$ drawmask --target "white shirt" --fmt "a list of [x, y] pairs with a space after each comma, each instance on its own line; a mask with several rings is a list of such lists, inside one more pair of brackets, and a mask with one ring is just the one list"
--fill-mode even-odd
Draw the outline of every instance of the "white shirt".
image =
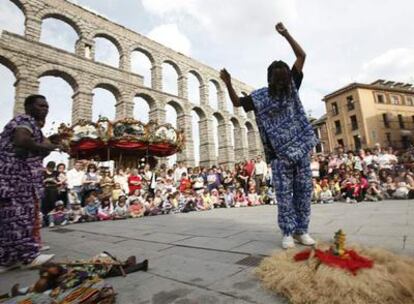
[[85, 175], [84, 171], [80, 170], [79, 171], [74, 168], [67, 172], [67, 181], [68, 187], [69, 189], [73, 189], [76, 186], [82, 186], [83, 182], [84, 175]]
[[180, 167], [182, 168], [177, 167], [174, 172], [174, 179], [177, 183], [178, 182], [180, 181], [182, 177], [182, 173], [187, 173], [187, 169], [184, 167]]
[[258, 175], [263, 175], [265, 176], [267, 172], [267, 165], [262, 159], [261, 161], [255, 164], [255, 174]]

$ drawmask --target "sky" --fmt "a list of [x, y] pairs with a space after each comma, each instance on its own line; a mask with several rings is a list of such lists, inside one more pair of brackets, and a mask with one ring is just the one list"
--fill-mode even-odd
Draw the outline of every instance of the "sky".
[[[323, 96], [354, 81], [370, 83], [380, 78], [397, 81], [414, 83], [414, 40], [412, 20], [414, 9], [414, 1], [410, 0], [350, 0], [346, 1], [302, 0], [138, 0], [71, 0], [76, 3], [109, 19], [147, 36], [217, 69], [225, 67], [231, 72], [232, 76], [258, 88], [266, 85], [266, 68], [273, 60], [280, 59], [292, 65], [295, 59], [288, 43], [273, 30], [275, 23], [282, 21], [296, 40], [301, 44], [307, 55], [304, 71], [304, 78], [300, 93], [305, 108], [312, 116], [319, 117], [326, 111], [322, 100]], [[63, 80], [50, 77], [40, 79], [40, 91], [48, 96], [48, 100], [54, 100], [46, 129], [51, 130], [53, 121], [69, 121], [71, 89]], [[48, 19], [44, 21], [41, 41], [72, 50], [77, 37], [68, 25]], [[14, 91], [13, 84], [15, 80], [11, 72], [0, 64], [0, 105], [3, 110], [0, 114], [0, 129], [11, 116]], [[23, 32], [23, 15], [9, 0], [0, 0], [0, 28], [19, 33]], [[108, 91], [97, 89], [94, 96], [94, 117], [100, 114], [110, 116], [115, 113], [112, 107], [101, 107], [116, 102]], [[117, 65], [116, 48], [104, 39], [98, 39], [96, 60]], [[133, 70], [142, 74], [149, 85], [149, 62], [138, 53], [133, 59]], [[166, 91], [176, 92], [174, 72], [166, 68], [165, 81]], [[142, 120], [146, 120], [143, 101], [138, 101], [134, 113]], [[191, 80], [190, 97], [197, 96], [196, 82]], [[167, 112], [167, 120], [174, 123], [175, 115], [170, 108]], [[194, 123], [194, 132], [198, 126]]]

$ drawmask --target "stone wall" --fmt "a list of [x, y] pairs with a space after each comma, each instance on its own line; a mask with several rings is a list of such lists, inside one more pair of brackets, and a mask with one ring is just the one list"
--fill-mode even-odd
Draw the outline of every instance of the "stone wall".
[[[165, 106], [170, 103], [177, 112], [177, 127], [184, 130], [187, 141], [186, 148], [177, 158], [190, 166], [194, 165], [194, 151], [192, 136], [191, 112], [195, 111], [200, 118], [200, 165], [224, 164], [230, 166], [235, 162], [261, 153], [262, 149], [253, 115], [241, 115], [241, 109], [234, 109], [235, 115], [226, 110], [225, 85], [220, 79], [218, 71], [208, 66], [158, 43], [72, 3], [64, 0], [10, 0], [21, 9], [25, 16], [25, 32], [24, 36], [3, 32], [0, 38], [0, 63], [5, 65], [13, 71], [17, 80], [15, 84], [16, 93], [14, 114], [23, 113], [23, 101], [27, 95], [37, 93], [39, 86], [39, 78], [43, 76], [54, 76], [61, 77], [69, 83], [73, 90], [72, 123], [82, 119], [92, 119], [93, 89], [104, 88], [112, 92], [116, 99], [116, 118], [133, 117], [134, 97], [142, 97], [147, 101], [150, 107], [149, 117], [161, 124], [165, 123]], [[53, 18], [61, 20], [72, 26], [78, 35], [74, 54], [40, 42], [42, 21], [47, 18]], [[116, 46], [120, 55], [118, 68], [94, 61], [95, 46], [94, 38], [101, 37], [108, 39]], [[151, 62], [151, 87], [144, 86], [142, 76], [131, 72], [131, 53], [136, 50], [145, 54]], [[163, 63], [168, 63], [174, 67], [178, 75], [178, 96], [163, 92]], [[188, 76], [189, 72], [196, 76], [200, 84], [200, 105], [195, 105], [188, 100]], [[213, 134], [213, 116], [217, 118], [219, 125], [219, 159], [215, 156]], [[209, 106], [209, 82], [213, 82], [217, 89], [218, 111]], [[233, 84], [238, 92], [250, 92], [253, 88], [234, 79]], [[231, 144], [231, 124], [233, 124], [236, 147]]]

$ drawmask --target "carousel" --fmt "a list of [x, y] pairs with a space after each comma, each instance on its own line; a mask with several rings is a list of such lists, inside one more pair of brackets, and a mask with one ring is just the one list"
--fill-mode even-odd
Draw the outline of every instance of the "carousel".
[[115, 161], [115, 167], [135, 167], [139, 164], [140, 160], [144, 158], [149, 162], [155, 162], [157, 157], [167, 157], [173, 155], [182, 151], [185, 141], [183, 131], [179, 131], [169, 124], [160, 125], [153, 121], [146, 124], [136, 120], [129, 118], [113, 121], [101, 116], [96, 123], [91, 121], [81, 120], [77, 123], [71, 126], [62, 123], [58, 129], [58, 134], [64, 147], [68, 152], [71, 158], [78, 159], [92, 159], [99, 162], [111, 161]]

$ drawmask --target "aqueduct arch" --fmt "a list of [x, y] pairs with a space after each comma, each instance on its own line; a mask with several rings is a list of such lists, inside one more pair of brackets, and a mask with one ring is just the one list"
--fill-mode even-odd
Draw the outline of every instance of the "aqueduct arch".
[[[16, 77], [16, 88], [14, 114], [23, 113], [23, 101], [27, 95], [37, 93], [39, 88], [38, 78], [42, 76], [58, 76], [67, 81], [73, 89], [72, 121], [76, 122], [80, 119], [91, 119], [92, 113], [93, 89], [97, 87], [108, 89], [116, 96], [116, 118], [132, 117], [134, 109], [134, 97], [143, 97], [148, 103], [150, 109], [149, 118], [165, 124], [165, 104], [171, 104], [177, 111], [177, 127], [184, 130], [187, 141], [186, 149], [177, 157], [189, 166], [194, 165], [194, 159], [192, 133], [192, 111], [196, 112], [199, 117], [200, 147], [200, 165], [208, 166], [216, 163], [212, 134], [213, 128], [213, 115], [219, 120], [219, 164], [229, 165], [252, 156], [256, 153], [261, 153], [260, 143], [254, 118], [241, 115], [240, 110], [233, 114], [226, 110], [224, 84], [220, 79], [218, 71], [178, 52], [172, 50], [138, 33], [132, 31], [66, 0], [9, 0], [19, 7], [25, 16], [25, 30], [23, 36], [4, 31], [0, 37], [0, 63], [12, 70]], [[42, 26], [42, 21], [46, 18], [56, 18], [72, 26], [79, 36], [74, 53], [58, 49], [39, 42]], [[102, 37], [111, 41], [119, 51], [120, 59], [119, 67], [114, 67], [94, 61], [94, 41], [95, 37]], [[151, 88], [144, 86], [142, 76], [131, 72], [131, 54], [134, 50], [144, 53], [151, 62]], [[168, 63], [177, 71], [178, 89], [177, 96], [165, 92], [162, 88], [163, 73], [162, 68], [163, 63]], [[200, 103], [196, 106], [188, 100], [188, 76], [189, 72], [199, 80]], [[209, 104], [209, 85], [211, 81], [217, 89], [218, 109], [213, 109]], [[237, 92], [250, 92], [253, 88], [242, 82], [232, 79]], [[250, 132], [247, 140], [242, 140], [241, 131], [247, 126]], [[235, 148], [231, 142], [232, 123], [235, 142]]]

